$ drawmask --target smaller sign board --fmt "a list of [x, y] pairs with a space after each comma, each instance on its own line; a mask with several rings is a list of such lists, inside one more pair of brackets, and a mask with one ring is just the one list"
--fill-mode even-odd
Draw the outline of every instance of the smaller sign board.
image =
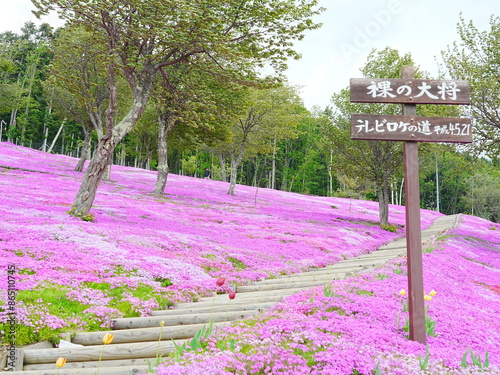
[[358, 114], [351, 114], [351, 139], [366, 140], [403, 141], [432, 142], [472, 143], [472, 131], [470, 118], [452, 118], [430, 117], [382, 115]]
[[390, 79], [350, 78], [350, 101], [364, 103], [396, 103], [419, 104], [442, 104], [457, 105], [470, 104], [470, 89], [468, 81], [462, 80], [433, 80], [411, 79]]

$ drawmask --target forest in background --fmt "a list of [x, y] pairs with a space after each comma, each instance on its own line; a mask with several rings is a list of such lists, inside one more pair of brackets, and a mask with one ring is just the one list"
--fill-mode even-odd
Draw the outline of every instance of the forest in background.
[[[151, 99], [134, 128], [115, 148], [114, 164], [157, 170], [159, 163], [159, 139], [166, 134], [167, 172], [201, 178], [208, 167], [214, 179], [253, 186], [314, 195], [346, 197], [378, 200], [382, 178], [389, 182], [389, 202], [404, 205], [402, 142], [381, 142], [353, 141], [349, 139], [350, 113], [396, 113], [400, 107], [393, 105], [363, 105], [349, 103], [348, 88], [332, 95], [332, 105], [326, 108], [305, 109], [300, 96], [300, 89], [274, 77], [251, 84], [242, 84], [235, 79], [220, 79], [206, 72], [211, 68], [201, 58], [194, 68], [185, 63], [168, 66], [169, 85], [156, 84]], [[106, 135], [105, 119], [110, 105], [105, 61], [98, 50], [101, 42], [83, 28], [66, 27], [55, 30], [47, 24], [26, 23], [20, 35], [10, 32], [0, 33], [0, 94], [3, 99], [0, 105], [0, 140], [49, 152], [79, 157], [83, 161], [90, 159], [99, 140]], [[492, 16], [490, 32], [481, 32], [462, 18], [458, 31], [458, 42], [443, 52], [442, 73], [456, 79], [468, 79], [471, 85], [473, 105], [463, 109], [458, 107], [420, 106], [420, 114], [427, 116], [472, 116], [476, 142], [472, 145], [420, 144], [421, 207], [446, 214], [467, 213], [500, 222], [500, 129], [498, 73], [500, 68], [500, 20]], [[361, 73], [367, 78], [398, 78], [403, 65], [417, 66], [417, 78], [429, 78], [409, 56], [387, 47], [381, 51], [373, 51]], [[125, 76], [117, 75], [116, 116], [122, 116], [133, 98]]]

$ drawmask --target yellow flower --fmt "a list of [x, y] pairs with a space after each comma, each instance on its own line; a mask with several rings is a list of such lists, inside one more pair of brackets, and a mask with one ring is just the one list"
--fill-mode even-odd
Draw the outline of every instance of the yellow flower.
[[406, 294], [406, 290], [405, 289], [401, 289], [399, 293], [402, 297], [403, 296]]
[[106, 346], [106, 344], [110, 344], [113, 341], [114, 335], [109, 333], [106, 333], [103, 338], [103, 342]]
[[164, 327], [165, 323], [162, 319], [159, 323], [160, 323], [160, 327]]
[[435, 296], [437, 293], [435, 290], [430, 290], [432, 291], [428, 294], [432, 297]]
[[431, 301], [432, 300], [432, 296], [428, 295], [424, 295], [424, 300]]
[[61, 357], [59, 357], [56, 361], [56, 366], [59, 368], [63, 367], [66, 363], [67, 360], [65, 358]]

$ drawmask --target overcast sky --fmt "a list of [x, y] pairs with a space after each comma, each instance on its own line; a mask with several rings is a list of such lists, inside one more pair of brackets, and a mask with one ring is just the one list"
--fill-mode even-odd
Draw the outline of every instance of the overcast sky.
[[[322, 29], [307, 32], [304, 40], [296, 44], [296, 48], [303, 56], [301, 60], [290, 62], [287, 75], [290, 82], [303, 87], [301, 96], [309, 109], [316, 104], [322, 108], [329, 105], [332, 94], [349, 85], [349, 78], [360, 77], [359, 69], [363, 66], [370, 51], [374, 48], [381, 50], [388, 46], [397, 49], [402, 53], [410, 53], [419, 66], [433, 75], [437, 75], [437, 62], [441, 51], [458, 39], [457, 24], [461, 13], [467, 21], [472, 20], [476, 27], [482, 30], [488, 30], [491, 15], [500, 16], [500, 1], [494, 0], [319, 0], [320, 4], [328, 9], [316, 20], [323, 23]], [[18, 33], [25, 22], [31, 20], [39, 23], [30, 11], [34, 8], [30, 0], [0, 0], [4, 6], [0, 14], [0, 32], [11, 31]], [[56, 18], [44, 18], [43, 21], [55, 26], [61, 25]]]

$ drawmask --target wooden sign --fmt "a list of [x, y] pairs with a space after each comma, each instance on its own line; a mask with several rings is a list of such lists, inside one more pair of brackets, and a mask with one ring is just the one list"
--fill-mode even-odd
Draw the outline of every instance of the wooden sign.
[[372, 103], [402, 103], [402, 116], [359, 114], [351, 114], [351, 139], [371, 140], [404, 141], [404, 166], [408, 279], [409, 336], [411, 340], [426, 344], [426, 332], [423, 278], [420, 208], [418, 142], [449, 142], [468, 143], [472, 142], [471, 119], [459, 118], [416, 117], [416, 104], [470, 104], [470, 91], [468, 82], [459, 80], [426, 80], [414, 79], [415, 68], [406, 66], [402, 69], [402, 79], [372, 79], [366, 78], [350, 80], [351, 102]]
[[433, 80], [411, 79], [386, 79], [352, 78], [350, 81], [350, 102], [373, 103], [443, 104], [470, 104], [470, 89], [468, 81], [460, 80]]
[[472, 138], [471, 122], [470, 118], [452, 118], [430, 117], [406, 116], [381, 115], [359, 114], [351, 114], [351, 139], [366, 140], [402, 141], [435, 142], [472, 143]]

